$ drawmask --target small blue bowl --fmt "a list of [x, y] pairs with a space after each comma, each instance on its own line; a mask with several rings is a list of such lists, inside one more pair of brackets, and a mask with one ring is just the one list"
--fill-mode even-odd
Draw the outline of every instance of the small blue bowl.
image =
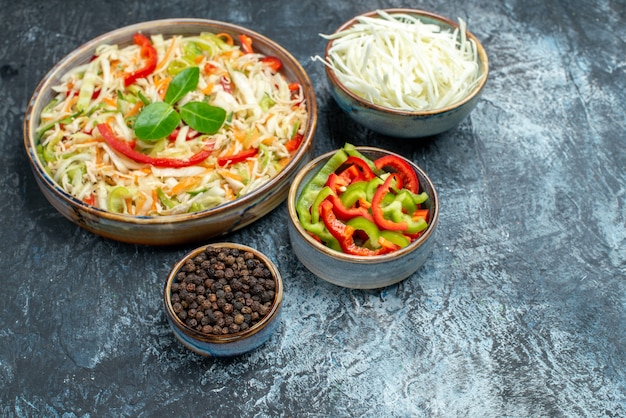
[[[263, 254], [248, 246], [232, 243], [213, 243], [195, 249], [186, 255], [174, 265], [169, 274], [164, 289], [164, 303], [168, 322], [178, 340], [188, 349], [198, 354], [209, 357], [231, 357], [240, 355], [256, 349], [268, 341], [277, 329], [281, 321], [281, 310], [283, 294], [283, 283], [279, 272], [274, 264]], [[223, 248], [221, 247], [235, 248], [243, 252], [252, 252], [257, 259], [267, 266], [273, 277], [275, 286], [275, 296], [270, 308], [266, 315], [258, 322], [246, 330], [234, 333], [217, 335], [203, 333], [186, 325], [175, 312], [171, 298], [173, 284], [179, 271], [184, 267], [186, 262], [205, 251], [209, 247]]]
[[[373, 131], [388, 136], [400, 138], [417, 138], [433, 136], [453, 128], [468, 116], [478, 103], [482, 90], [486, 83], [489, 70], [488, 59], [485, 49], [476, 37], [471, 32], [466, 32], [467, 38], [473, 40], [476, 47], [480, 72], [480, 80], [473, 89], [464, 99], [450, 106], [434, 110], [412, 111], [395, 109], [378, 105], [367, 100], [355, 94], [340, 82], [332, 68], [326, 65], [326, 72], [331, 88], [331, 94], [341, 109], [347, 113], [356, 122]], [[387, 14], [408, 14], [416, 17], [425, 23], [437, 25], [443, 29], [453, 31], [459, 27], [457, 23], [447, 18], [428, 12], [412, 9], [384, 9]], [[353, 18], [338, 28], [335, 33], [343, 31], [354, 25], [360, 16], [374, 17], [378, 14], [376, 10]], [[333, 39], [327, 43], [324, 60], [328, 61], [329, 52], [333, 43]]]
[[335, 251], [316, 240], [301, 225], [296, 209], [296, 203], [305, 186], [320, 170], [336, 151], [330, 152], [319, 156], [307, 164], [296, 176], [290, 188], [287, 201], [289, 216], [288, 230], [292, 249], [302, 264], [310, 271], [321, 279], [338, 286], [357, 289], [377, 289], [392, 285], [402, 281], [410, 276], [422, 267], [434, 249], [440, 209], [439, 198], [434, 184], [424, 171], [413, 162], [406, 158], [392, 152], [372, 147], [356, 147], [360, 152], [371, 159], [376, 159], [389, 154], [405, 160], [414, 170], [419, 180], [421, 192], [426, 192], [430, 198], [424, 203], [424, 207], [429, 209], [428, 227], [421, 236], [407, 246], [391, 253], [374, 256], [358, 256]]

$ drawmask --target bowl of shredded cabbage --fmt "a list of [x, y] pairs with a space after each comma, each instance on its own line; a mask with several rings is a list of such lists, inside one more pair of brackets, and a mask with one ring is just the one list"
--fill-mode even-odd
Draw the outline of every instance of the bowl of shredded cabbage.
[[411, 9], [387, 9], [372, 11], [353, 18], [339, 27], [333, 34], [321, 34], [328, 41], [324, 57], [312, 57], [324, 64], [334, 99], [349, 116], [367, 128], [384, 135], [405, 138], [429, 137], [453, 128], [469, 115], [476, 105], [488, 77], [488, 59], [484, 48], [477, 38], [467, 30], [467, 24], [461, 19], [457, 22], [429, 12]]
[[99, 36], [70, 53], [52, 68], [36, 88], [28, 107], [24, 122], [24, 142], [37, 183], [47, 200], [64, 216], [82, 228], [107, 238], [130, 243], [150, 245], [166, 245], [197, 241], [229, 233], [246, 226], [268, 213], [285, 200], [292, 177], [312, 158], [312, 144], [317, 122], [317, 103], [309, 77], [297, 60], [280, 45], [260, 34], [233, 24], [201, 19], [166, 19], [131, 25]]

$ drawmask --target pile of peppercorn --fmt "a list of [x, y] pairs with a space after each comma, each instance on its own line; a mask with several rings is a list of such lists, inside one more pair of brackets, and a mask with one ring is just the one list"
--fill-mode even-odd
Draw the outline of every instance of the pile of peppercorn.
[[264, 262], [257, 258], [254, 253], [240, 250], [236, 248], [207, 246], [206, 250], [187, 260], [178, 272], [171, 286], [171, 299], [172, 307], [178, 318], [189, 327], [201, 333], [217, 335], [231, 334], [246, 330], [254, 325], [267, 315], [275, 298], [275, 282], [271, 272]]

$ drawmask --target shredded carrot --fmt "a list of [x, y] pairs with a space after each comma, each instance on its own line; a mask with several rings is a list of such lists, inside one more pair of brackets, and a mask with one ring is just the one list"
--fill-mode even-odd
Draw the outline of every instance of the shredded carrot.
[[214, 83], [208, 83], [206, 87], [200, 91], [205, 95], [209, 95], [212, 91], [214, 87]]
[[64, 113], [69, 113], [78, 100], [78, 95], [74, 95], [68, 100], [67, 100], [63, 110]]
[[226, 170], [218, 170], [218, 172], [222, 177], [229, 178], [234, 180], [239, 181], [243, 180], [243, 177], [239, 175]]
[[281, 159], [278, 163], [281, 169], [287, 166], [291, 159], [290, 157], [286, 157], [286, 158]]
[[143, 192], [139, 192], [136, 197], [135, 205], [136, 209], [136, 213], [137, 215], [141, 215], [145, 214], [145, 210], [143, 210], [143, 207], [147, 199], [147, 198]]
[[121, 69], [119, 69], [115, 71], [112, 71], [112, 74], [115, 79], [122, 79], [124, 78], [126, 73]]
[[139, 111], [143, 106], [143, 102], [141, 101], [137, 101], [133, 107], [125, 114], [124, 115], [124, 119], [134, 116], [139, 113]]
[[107, 103], [110, 106], [114, 108], [117, 108], [117, 104], [116, 100], [113, 99], [108, 97], [105, 97], [103, 100], [103, 102]]
[[155, 68], [155, 71], [159, 71], [170, 59], [173, 54], [175, 48], [174, 48], [177, 43], [176, 41], [177, 37], [175, 35], [171, 40], [169, 46], [164, 55], [163, 59], [159, 62]]
[[167, 89], [172, 78], [170, 77], [166, 77], [157, 80], [155, 76], [155, 86], [158, 92], [162, 99], [164, 98]]
[[227, 33], [224, 32], [216, 34], [216, 38], [217, 37], [221, 39], [226, 43], [229, 45], [233, 45], [234, 43], [234, 41], [231, 35]]
[[[233, 127], [233, 135], [236, 140], [242, 144], [245, 140], [246, 136], [246, 132], [235, 127]], [[225, 155], [230, 155], [234, 153], [234, 144], [232, 144], [230, 148], [228, 153]]]
[[248, 132], [245, 138], [244, 144], [243, 144], [245, 149], [248, 149], [256, 146], [256, 143], [260, 135], [259, 131], [255, 126], [254, 130]]
[[154, 189], [152, 191], [152, 201], [151, 210], [152, 212], [156, 212], [157, 210], [157, 206], [158, 196], [157, 191], [158, 190]]
[[96, 147], [95, 149], [96, 155], [96, 164], [97, 166], [101, 164], [103, 160], [102, 155], [103, 152], [101, 148], [100, 147]]
[[229, 60], [234, 59], [242, 55], [242, 52], [239, 50], [227, 50], [229, 51], [224, 51], [219, 54], [219, 59]]
[[210, 158], [207, 158], [206, 160], [198, 164], [200, 166], [204, 167], [208, 169], [215, 169], [215, 163], [210, 161]]
[[277, 141], [279, 140], [274, 136], [269, 136], [271, 137], [267, 137], [261, 141], [262, 144], [270, 146], [271, 145]]
[[135, 213], [132, 197], [128, 196], [130, 197], [125, 198], [125, 202], [128, 213], [128, 214], [132, 215], [136, 214]]
[[83, 141], [80, 142], [80, 145], [84, 147], [93, 145], [96, 146], [100, 143], [104, 142], [104, 139], [99, 137], [92, 137], [91, 139]]
[[177, 195], [183, 192], [185, 192], [195, 187], [201, 182], [202, 178], [198, 176], [191, 177], [187, 177], [178, 182], [171, 190], [171, 195]]
[[226, 197], [225, 197], [227, 201], [231, 201], [235, 199], [235, 196], [233, 192], [229, 186], [225, 184], [224, 188], [226, 193]]

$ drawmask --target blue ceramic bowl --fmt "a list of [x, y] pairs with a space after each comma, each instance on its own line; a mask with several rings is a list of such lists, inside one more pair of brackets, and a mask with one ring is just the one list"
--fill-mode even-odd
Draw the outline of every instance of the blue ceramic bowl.
[[[477, 38], [471, 33], [467, 31], [467, 37], [475, 42], [477, 50], [481, 75], [480, 81], [470, 93], [462, 100], [450, 106], [436, 110], [410, 111], [395, 109], [375, 104], [355, 94], [339, 81], [333, 69], [326, 65], [326, 72], [330, 85], [332, 95], [341, 109], [357, 122], [371, 130], [387, 136], [402, 138], [416, 138], [433, 136], [453, 128], [466, 118], [476, 105], [487, 80], [489, 68], [487, 55], [484, 48]], [[459, 24], [447, 18], [427, 12], [413, 9], [387, 9], [383, 11], [392, 14], [402, 13], [415, 16], [425, 23], [438, 25], [443, 29], [452, 31], [457, 28]], [[335, 33], [343, 31], [356, 23], [359, 15], [340, 26]], [[327, 44], [325, 54], [326, 61], [334, 41], [330, 40]], [[361, 15], [372, 17], [376, 16], [377, 10]]]
[[[283, 293], [283, 283], [279, 272], [274, 264], [263, 254], [248, 246], [232, 243], [213, 243], [195, 249], [186, 255], [174, 265], [168, 276], [163, 293], [165, 309], [168, 322], [176, 337], [186, 348], [198, 354], [209, 357], [230, 357], [240, 355], [256, 349], [265, 343], [277, 329], [280, 324]], [[184, 266], [186, 262], [206, 250], [208, 246], [220, 248], [224, 247], [235, 248], [243, 252], [251, 252], [259, 260], [268, 267], [274, 279], [275, 287], [275, 297], [267, 314], [257, 323], [244, 331], [221, 335], [205, 334], [186, 325], [175, 312], [171, 298], [172, 292], [172, 285], [178, 273]]]
[[391, 154], [403, 159], [409, 163], [417, 174], [420, 185], [420, 192], [428, 192], [429, 198], [423, 206], [429, 209], [428, 227], [421, 236], [406, 247], [388, 254], [376, 256], [358, 256], [338, 252], [327, 247], [311, 237], [299, 222], [296, 210], [296, 203], [303, 188], [336, 151], [319, 156], [304, 167], [296, 176], [290, 188], [287, 200], [289, 216], [289, 234], [293, 251], [304, 266], [314, 274], [322, 279], [339, 286], [358, 289], [371, 289], [380, 288], [400, 282], [415, 273], [425, 262], [433, 250], [440, 209], [438, 194], [433, 183], [423, 170], [411, 161], [395, 153], [372, 147], [356, 147], [360, 152], [369, 158], [374, 159]]

